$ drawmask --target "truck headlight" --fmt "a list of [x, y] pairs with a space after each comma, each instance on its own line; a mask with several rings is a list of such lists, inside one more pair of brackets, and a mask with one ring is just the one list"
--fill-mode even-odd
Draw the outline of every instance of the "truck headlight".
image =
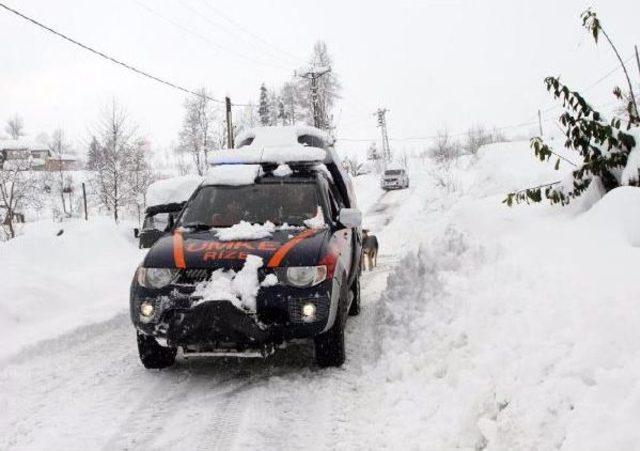
[[319, 266], [312, 266], [290, 267], [286, 268], [286, 280], [289, 285], [300, 287], [308, 287], [317, 285], [326, 279], [327, 275], [327, 269], [325, 265], [321, 265]]
[[137, 279], [139, 284], [143, 287], [157, 289], [162, 288], [168, 285], [174, 278], [176, 270], [171, 268], [152, 268], [138, 267]]

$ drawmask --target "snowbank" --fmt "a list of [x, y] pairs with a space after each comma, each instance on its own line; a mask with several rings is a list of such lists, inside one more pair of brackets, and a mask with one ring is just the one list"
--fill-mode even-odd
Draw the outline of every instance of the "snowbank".
[[[77, 327], [105, 320], [120, 312], [127, 311], [129, 285], [136, 266], [142, 258], [144, 252], [138, 249], [132, 233], [133, 224], [114, 225], [113, 220], [103, 218], [89, 221], [73, 220], [62, 223], [46, 221], [27, 224], [24, 235], [0, 244], [0, 258], [3, 268], [0, 274], [0, 284], [2, 291], [0, 298], [0, 340], [4, 344], [0, 350], [0, 359], [16, 352], [23, 347], [70, 331]], [[55, 236], [60, 230], [64, 230], [60, 236]]]
[[[559, 170], [553, 170], [558, 157], [553, 156], [548, 162], [542, 162], [535, 157], [534, 152], [530, 147], [529, 141], [515, 141], [511, 142], [496, 143], [483, 146], [478, 150], [478, 160], [474, 168], [476, 172], [475, 183], [486, 194], [503, 194], [515, 190], [534, 186], [559, 180], [571, 172], [574, 167], [565, 160], [560, 159]], [[580, 157], [577, 152], [570, 152], [563, 148], [559, 149], [553, 148], [555, 152], [568, 160], [577, 164]]]
[[[636, 422], [640, 411], [640, 349], [636, 343], [640, 322], [636, 268], [640, 259], [640, 188], [623, 187], [610, 192], [590, 209], [542, 205], [508, 208], [500, 202], [506, 189], [542, 182], [556, 171], [549, 171], [529, 153], [518, 154], [519, 143], [493, 145], [480, 154], [477, 164], [461, 170], [471, 191], [443, 192], [438, 197], [451, 198], [434, 204], [427, 198], [416, 216], [423, 218], [421, 227], [411, 227], [413, 242], [422, 243], [419, 250], [410, 252], [389, 277], [379, 315], [380, 357], [363, 373], [372, 375], [374, 390], [367, 395], [382, 407], [364, 423], [369, 424], [370, 445], [390, 446], [401, 442], [405, 448], [462, 449], [634, 449], [640, 437]], [[404, 230], [392, 222], [386, 230]], [[404, 216], [395, 222], [406, 223]], [[381, 249], [387, 244], [383, 235]]]
[[147, 206], [153, 206], [172, 203], [185, 202], [202, 182], [202, 177], [195, 175], [183, 175], [185, 176], [174, 177], [157, 181], [150, 185], [147, 191]]

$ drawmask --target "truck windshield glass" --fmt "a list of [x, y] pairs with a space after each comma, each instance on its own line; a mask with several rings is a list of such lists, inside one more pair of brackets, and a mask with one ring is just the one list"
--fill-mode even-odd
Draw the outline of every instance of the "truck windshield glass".
[[385, 170], [385, 175], [401, 175], [403, 172], [403, 170], [387, 170], [386, 172]]
[[291, 225], [304, 226], [304, 221], [316, 216], [319, 204], [315, 184], [308, 183], [288, 184], [259, 184], [244, 186], [206, 186], [200, 189], [196, 195], [188, 204], [178, 225], [185, 227], [229, 227], [242, 221], [261, 224], [269, 221], [277, 225], [287, 224]]

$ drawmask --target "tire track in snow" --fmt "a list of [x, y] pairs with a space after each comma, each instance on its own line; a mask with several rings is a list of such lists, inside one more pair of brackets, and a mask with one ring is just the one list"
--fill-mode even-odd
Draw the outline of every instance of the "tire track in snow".
[[[138, 362], [134, 333], [125, 312], [106, 322], [88, 325], [60, 337], [40, 343], [2, 362], [0, 380], [4, 388], [0, 395], [0, 404], [7, 414], [0, 422], [9, 434], [0, 439], [0, 448], [117, 449], [287, 449], [295, 448], [328, 449], [360, 447], [363, 443], [360, 435], [373, 401], [369, 396], [371, 378], [366, 374], [370, 363], [378, 358], [377, 329], [380, 307], [380, 296], [386, 285], [387, 272], [396, 265], [397, 257], [385, 251], [380, 257], [380, 267], [363, 274], [363, 309], [360, 316], [349, 318], [346, 331], [347, 361], [343, 368], [321, 370], [314, 366], [312, 346], [294, 346], [266, 360], [206, 360], [179, 361], [176, 367], [163, 371], [145, 371]], [[384, 234], [384, 230], [413, 191], [413, 187], [408, 190], [383, 193], [374, 207], [369, 209], [376, 224], [375, 232]]]

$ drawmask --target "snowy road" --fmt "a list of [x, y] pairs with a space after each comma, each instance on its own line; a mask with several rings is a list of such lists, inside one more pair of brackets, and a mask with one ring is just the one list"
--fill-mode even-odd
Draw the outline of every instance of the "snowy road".
[[387, 246], [386, 231], [415, 192], [413, 187], [409, 190], [385, 193], [367, 210], [366, 223], [381, 239], [379, 268], [363, 275], [363, 310], [359, 317], [351, 318], [347, 328], [347, 362], [342, 369], [321, 370], [313, 366], [313, 347], [299, 345], [280, 352], [268, 360], [216, 359], [181, 360], [174, 368], [160, 372], [144, 370], [138, 360], [133, 329], [125, 312], [107, 321], [78, 329], [57, 339], [46, 341], [4, 361], [0, 373], [0, 431], [0, 449], [275, 449], [333, 449], [365, 446], [359, 429], [371, 408], [366, 370], [379, 353], [376, 337], [380, 295], [385, 288], [387, 275], [399, 259], [392, 247]]
[[[494, 145], [480, 158], [440, 168], [418, 158], [412, 163], [411, 189], [380, 194], [372, 177], [357, 177], [365, 225], [380, 238], [379, 268], [362, 275], [363, 312], [346, 324], [347, 361], [342, 368], [320, 370], [314, 365], [312, 346], [294, 346], [266, 360], [183, 360], [166, 371], [144, 371], [138, 360], [133, 329], [125, 312], [127, 279], [140, 256], [129, 240], [111, 225], [69, 228], [60, 241], [50, 240], [52, 229], [43, 230], [41, 238], [4, 244], [3, 256], [51, 255], [58, 259], [81, 238], [76, 266], [67, 272], [47, 273], [45, 263], [32, 280], [37, 289], [20, 290], [20, 281], [0, 280], [0, 286], [14, 288], [11, 304], [0, 304], [6, 311], [0, 333], [23, 344], [44, 333], [53, 338], [61, 323], [60, 314], [46, 324], [47, 315], [57, 313], [45, 303], [56, 293], [54, 305], [69, 309], [84, 306], [81, 314], [70, 316], [64, 334], [19, 351], [10, 338], [0, 353], [0, 449], [108, 450], [129, 449], [448, 449], [479, 450], [527, 449], [637, 449], [640, 438], [636, 422], [640, 411], [640, 354], [636, 343], [640, 320], [635, 267], [640, 256], [640, 197], [635, 188], [613, 190], [593, 208], [579, 204], [559, 210], [551, 206], [508, 208], [501, 203], [505, 192], [524, 182], [541, 183], [556, 175], [553, 167], [539, 169], [525, 142]], [[96, 237], [109, 236], [116, 253], [101, 249], [100, 258], [105, 266], [91, 267]], [[73, 278], [88, 281], [72, 304], [62, 303]], [[97, 283], [113, 296], [78, 305]], [[93, 325], [77, 328], [74, 324], [88, 323], [93, 306], [101, 306]], [[98, 279], [103, 268], [112, 268], [114, 279]], [[31, 269], [24, 264], [13, 271], [16, 279]], [[583, 264], [594, 260], [608, 262], [608, 266]]]

